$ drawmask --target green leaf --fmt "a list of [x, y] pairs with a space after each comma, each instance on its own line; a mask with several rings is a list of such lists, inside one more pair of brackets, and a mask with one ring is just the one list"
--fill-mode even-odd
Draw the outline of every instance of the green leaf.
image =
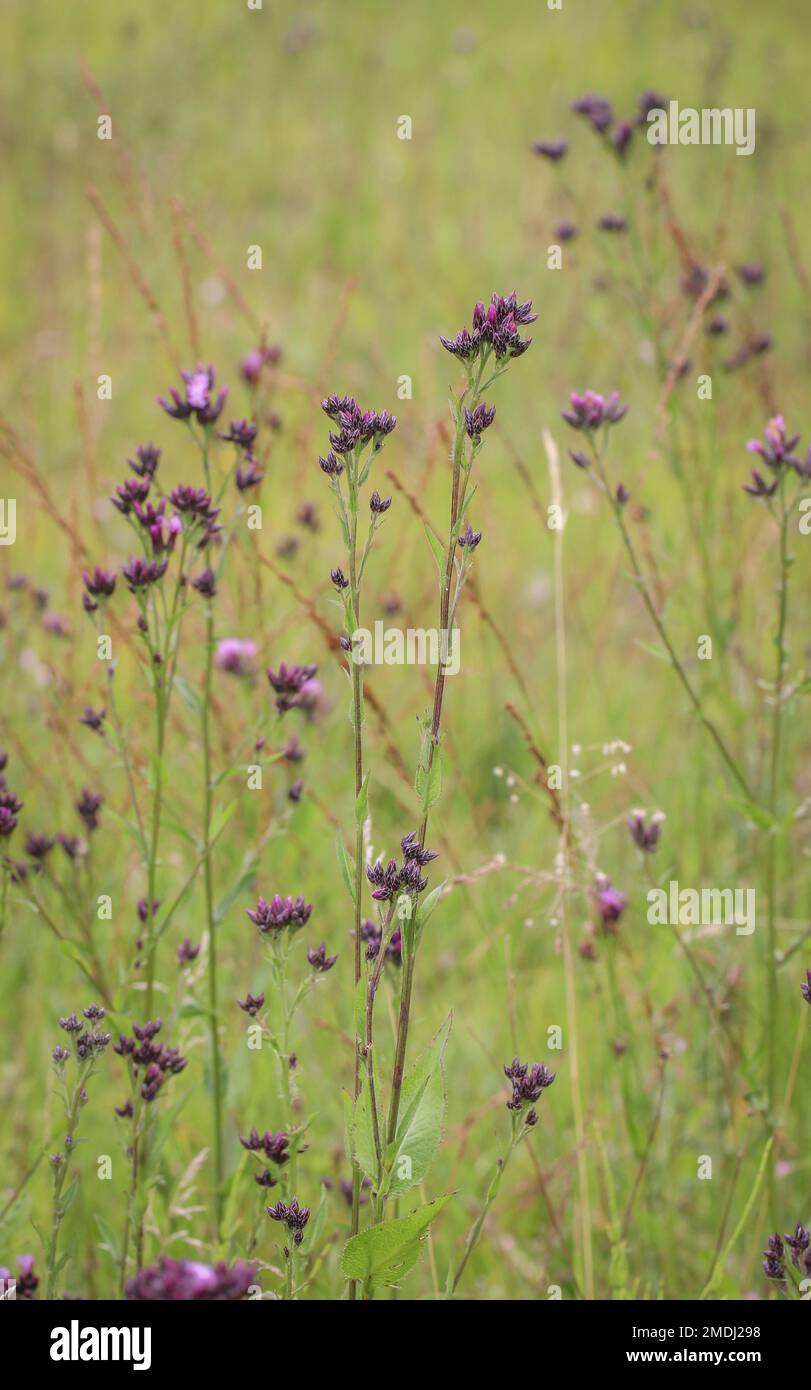
[[442, 757], [439, 745], [434, 748], [433, 758], [429, 769], [423, 766], [418, 767], [415, 782], [415, 789], [420, 800], [423, 812], [426, 813], [437, 800], [441, 794], [442, 786]]
[[219, 837], [222, 832], [236, 810], [238, 804], [238, 800], [234, 800], [226, 805], [218, 808], [211, 820], [209, 830], [209, 845], [213, 844]]
[[666, 649], [662, 645], [650, 643], [640, 639], [635, 639], [636, 645], [648, 654], [665, 663], [670, 664], [671, 659]]
[[174, 685], [177, 689], [186, 707], [195, 715], [200, 715], [202, 708], [202, 704], [200, 696], [183, 676], [176, 674], [174, 678]]
[[776, 822], [767, 809], [746, 798], [730, 798], [732, 804], [748, 819], [760, 828], [766, 830], [776, 829]]
[[450, 1199], [449, 1193], [402, 1218], [382, 1223], [353, 1237], [345, 1247], [341, 1259], [341, 1271], [346, 1278], [368, 1284], [373, 1288], [394, 1284], [413, 1268], [419, 1257], [422, 1245], [432, 1222]]
[[443, 544], [426, 523], [425, 526], [425, 532], [435, 560], [440, 578], [444, 578], [446, 566], [446, 553]]
[[443, 1066], [443, 1059], [452, 1023], [452, 1013], [447, 1019], [418, 1063], [405, 1079], [402, 1090], [399, 1116], [387, 1190], [389, 1194], [401, 1194], [423, 1181], [435, 1157], [442, 1138], [446, 1106], [446, 1091]]
[[336, 849], [339, 865], [344, 883], [353, 903], [355, 899], [354, 878], [354, 865], [346, 849], [341, 832], [339, 830], [336, 837]]
[[214, 920], [216, 924], [222, 922], [233, 905], [237, 900], [252, 884], [255, 880], [257, 871], [254, 864], [244, 872], [240, 876], [224, 895], [217, 905], [214, 912]]
[[362, 825], [366, 818], [368, 802], [368, 794], [369, 774], [367, 773], [363, 779], [361, 788], [356, 798], [355, 805], [355, 820], [357, 825]]

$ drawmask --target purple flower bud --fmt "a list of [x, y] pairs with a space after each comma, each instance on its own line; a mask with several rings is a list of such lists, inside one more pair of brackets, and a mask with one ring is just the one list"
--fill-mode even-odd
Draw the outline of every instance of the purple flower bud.
[[[504, 1073], [512, 1085], [512, 1097], [506, 1104], [508, 1109], [515, 1111], [525, 1109], [537, 1102], [543, 1091], [553, 1083], [556, 1074], [551, 1072], [542, 1064], [522, 1064], [517, 1056], [511, 1064], [503, 1066]], [[536, 1120], [526, 1122], [534, 1124]]]
[[215, 654], [214, 663], [217, 669], [239, 676], [251, 675], [255, 671], [258, 648], [254, 641], [235, 638], [226, 638], [219, 642]]
[[472, 412], [466, 407], [464, 412], [466, 432], [473, 442], [478, 444], [482, 433], [493, 423], [496, 411], [495, 407], [488, 407], [481, 401]]
[[535, 141], [532, 146], [532, 149], [535, 154], [552, 162], [556, 163], [563, 159], [568, 149], [568, 142], [564, 139], [550, 141]]
[[392, 497], [385, 499], [381, 498], [379, 493], [376, 488], [372, 494], [370, 500], [370, 508], [373, 514], [381, 515], [389, 509], [392, 503]]
[[649, 827], [645, 825], [645, 812], [640, 810], [632, 810], [627, 822], [630, 836], [639, 849], [646, 853], [654, 853], [658, 845], [663, 817], [659, 812], [652, 817]]
[[182, 371], [181, 375], [185, 384], [185, 395], [181, 396], [173, 387], [170, 391], [172, 404], [160, 397], [158, 402], [171, 417], [180, 420], [188, 420], [193, 414], [198, 423], [204, 426], [215, 424], [223, 409], [228, 392], [228, 387], [221, 387], [215, 399], [211, 399], [216, 377], [213, 367], [206, 367], [199, 362], [193, 372]]
[[623, 216], [611, 213], [608, 213], [601, 216], [598, 220], [596, 225], [601, 230], [611, 233], [617, 233], [624, 232], [627, 228], [627, 221]]
[[602, 134], [610, 127], [614, 118], [613, 109], [610, 101], [605, 98], [589, 94], [573, 102], [571, 108], [575, 113], [584, 115], [590, 122], [595, 131]]
[[482, 533], [473, 530], [469, 523], [466, 529], [458, 538], [457, 544], [471, 552], [477, 548], [482, 538]]
[[606, 930], [612, 930], [615, 924], [619, 921], [627, 906], [627, 900], [624, 894], [613, 887], [610, 881], [604, 876], [599, 876], [596, 889], [596, 898], [597, 906], [601, 919]]
[[160, 449], [150, 443], [144, 446], [138, 446], [136, 450], [136, 461], [128, 459], [128, 465], [137, 476], [144, 478], [152, 479], [157, 469], [161, 454]]
[[217, 595], [216, 578], [213, 569], [206, 567], [192, 582], [192, 587], [205, 598], [212, 599]]
[[254, 997], [248, 992], [245, 999], [237, 1001], [239, 1007], [251, 1017], [255, 1017], [259, 1010], [264, 1006], [265, 998], [264, 993]]
[[200, 950], [200, 946], [193, 946], [188, 936], [177, 948], [177, 957], [178, 961], [181, 966], [194, 961], [198, 957]]
[[268, 903], [261, 895], [255, 909], [246, 913], [262, 934], [279, 931], [289, 927], [293, 932], [305, 925], [309, 919], [312, 911], [312, 906], [305, 903], [301, 894], [294, 900], [290, 897], [283, 898], [276, 894]]
[[[575, 430], [594, 431], [604, 425], [615, 424], [622, 420], [627, 413], [628, 407], [620, 405], [619, 395], [616, 391], [606, 400], [599, 394], [587, 389], [583, 394], [572, 393], [570, 397], [571, 410], [562, 412], [562, 418]], [[584, 466], [580, 461], [581, 455], [574, 459], [580, 466]]]
[[82, 576], [87, 593], [95, 598], [102, 597], [110, 597], [114, 591], [116, 583], [116, 576], [109, 571], [96, 566], [92, 573], [84, 571]]
[[310, 965], [315, 972], [325, 973], [333, 967], [337, 959], [337, 955], [327, 956], [325, 946], [323, 943], [316, 949], [308, 948], [307, 954], [307, 958]]
[[348, 587], [349, 583], [340, 567], [330, 571], [330, 577], [333, 584], [338, 591], [344, 590]]
[[92, 832], [96, 830], [99, 824], [98, 813], [103, 803], [103, 797], [99, 794], [94, 793], [83, 787], [81, 795], [75, 804], [75, 808], [83, 821], [88, 832]]
[[79, 721], [83, 726], [87, 727], [92, 731], [101, 732], [106, 713], [105, 709], [96, 712], [90, 706], [86, 706], [83, 715]]

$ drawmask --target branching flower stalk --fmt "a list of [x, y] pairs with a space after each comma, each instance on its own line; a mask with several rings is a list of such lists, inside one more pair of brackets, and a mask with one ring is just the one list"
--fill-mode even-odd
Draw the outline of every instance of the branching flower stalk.
[[[470, 527], [462, 534], [466, 511], [476, 491], [471, 483], [472, 469], [482, 444], [482, 433], [493, 423], [495, 408], [484, 405], [483, 395], [507, 369], [511, 360], [524, 354], [532, 339], [521, 339], [518, 329], [536, 320], [529, 301], [520, 305], [514, 292], [506, 298], [494, 294], [487, 309], [481, 301], [474, 309], [471, 331], [464, 329], [452, 339], [441, 338], [443, 346], [465, 366], [466, 382], [458, 397], [451, 397], [450, 408], [454, 423], [454, 440], [451, 461], [451, 499], [447, 551], [428, 533], [439, 571], [439, 640], [449, 643], [462, 586], [469, 571], [469, 559], [482, 537]], [[423, 724], [422, 744], [416, 786], [422, 809], [422, 821], [417, 837], [424, 848], [430, 811], [441, 790], [441, 723], [445, 684], [445, 666], [441, 659], [437, 671], [431, 719]], [[386, 1130], [386, 1144], [395, 1142], [407, 1049], [418, 932], [404, 931], [403, 971], [392, 1082]], [[460, 545], [465, 555], [460, 561], [456, 553]], [[454, 573], [457, 577], [456, 591], [452, 594]]]
[[[351, 871], [354, 917], [354, 979], [356, 995], [362, 976], [361, 934], [361, 902], [364, 862], [364, 827], [369, 786], [364, 777], [363, 735], [364, 714], [363, 695], [363, 668], [354, 644], [360, 623], [362, 583], [374, 536], [392, 499], [382, 499], [376, 489], [371, 496], [368, 526], [362, 552], [358, 554], [360, 493], [370, 474], [372, 462], [396, 424], [396, 418], [386, 412], [362, 411], [351, 397], [331, 396], [322, 402], [322, 408], [335, 427], [330, 434], [330, 451], [319, 463], [329, 482], [341, 528], [347, 557], [348, 579], [340, 569], [333, 570], [331, 578], [342, 601], [345, 630], [342, 645], [348, 654], [351, 678], [355, 809], [354, 861]], [[356, 1235], [359, 1225], [361, 1172], [354, 1163], [351, 1230]], [[358, 1033], [356, 1019], [353, 1092], [355, 1104], [359, 1095], [363, 1036]], [[350, 1299], [356, 1298], [355, 1283], [350, 1283]]]
[[78, 1184], [78, 1176], [73, 1176], [69, 1186], [65, 1187], [76, 1143], [81, 1112], [88, 1099], [87, 1084], [93, 1073], [97, 1060], [111, 1040], [111, 1035], [98, 1027], [105, 1016], [105, 1009], [92, 1004], [82, 1011], [87, 1025], [74, 1014], [58, 1020], [71, 1041], [75, 1055], [75, 1076], [70, 1087], [67, 1080], [67, 1065], [73, 1054], [69, 1048], [58, 1045], [52, 1053], [59, 1092], [65, 1113], [65, 1135], [62, 1149], [50, 1157], [53, 1179], [51, 1230], [47, 1250], [47, 1278], [46, 1297], [50, 1300], [57, 1298], [59, 1276], [67, 1255], [58, 1259], [58, 1246], [62, 1223], [74, 1197]]

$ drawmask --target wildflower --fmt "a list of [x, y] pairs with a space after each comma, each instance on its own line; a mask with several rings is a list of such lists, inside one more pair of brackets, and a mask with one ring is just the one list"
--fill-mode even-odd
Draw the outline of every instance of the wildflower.
[[654, 111], [667, 111], [669, 103], [669, 99], [654, 91], [648, 90], [640, 95], [638, 102], [638, 125], [645, 126], [648, 122], [649, 114]]
[[297, 513], [296, 519], [301, 526], [314, 532], [317, 532], [319, 528], [317, 508], [312, 502], [304, 502], [299, 509]]
[[226, 638], [219, 642], [215, 654], [214, 663], [217, 669], [240, 676], [252, 674], [255, 669], [255, 663], [258, 652], [257, 644], [253, 641], [234, 638]]
[[71, 1054], [69, 1050], [57, 1044], [52, 1051], [52, 1058], [57, 1066], [61, 1065], [70, 1058]]
[[344, 472], [344, 465], [335, 456], [334, 452], [329, 452], [326, 458], [319, 456], [319, 463], [322, 471], [330, 477], [338, 477]]
[[213, 507], [211, 498], [205, 487], [196, 488], [189, 485], [178, 485], [170, 495], [170, 501], [177, 511], [182, 514], [188, 514], [192, 519], [213, 522], [219, 514], [219, 509]]
[[382, 499], [376, 488], [372, 494], [370, 500], [370, 508], [373, 514], [381, 515], [389, 509], [392, 503], [392, 496], [387, 499]]
[[614, 119], [613, 109], [609, 100], [599, 96], [587, 95], [572, 103], [571, 109], [576, 113], [584, 115], [591, 123], [596, 132], [602, 134], [610, 127]]
[[237, 1001], [239, 1008], [254, 1018], [259, 1011], [264, 1005], [265, 999], [264, 993], [254, 997], [248, 992], [245, 999]]
[[562, 412], [562, 418], [574, 429], [589, 432], [594, 431], [604, 425], [615, 424], [622, 420], [627, 413], [628, 407], [620, 405], [619, 393], [614, 391], [606, 401], [601, 394], [588, 390], [581, 394], [575, 393], [570, 394], [571, 410]]
[[793, 451], [801, 437], [799, 433], [787, 435], [785, 421], [781, 414], [770, 419], [764, 431], [763, 439], [749, 440], [746, 446], [747, 450], [758, 455], [768, 467], [777, 473], [784, 466], [790, 466], [802, 474], [804, 466], [794, 455]]
[[744, 263], [736, 267], [737, 274], [743, 283], [749, 287], [753, 287], [762, 284], [765, 278], [765, 271], [763, 266], [755, 263]]
[[297, 1197], [293, 1198], [289, 1205], [280, 1201], [273, 1207], [268, 1207], [267, 1212], [272, 1220], [284, 1223], [293, 1235], [294, 1245], [300, 1245], [303, 1240], [303, 1233], [310, 1216], [310, 1209], [300, 1207]]
[[75, 1013], [59, 1019], [59, 1026], [65, 1031], [69, 1033], [81, 1033], [83, 1025]]
[[0, 1281], [7, 1290], [13, 1284], [15, 1298], [32, 1299], [39, 1284], [39, 1280], [34, 1271], [34, 1263], [32, 1255], [23, 1255], [18, 1258], [17, 1262], [19, 1274], [15, 1277], [7, 1268], [0, 1267]]
[[709, 336], [714, 337], [722, 336], [728, 332], [729, 326], [728, 320], [721, 315], [716, 315], [707, 322], [706, 327], [706, 331]]
[[290, 786], [288, 793], [288, 799], [296, 805], [301, 799], [303, 793], [304, 785], [303, 781], [297, 780]]
[[280, 714], [295, 708], [311, 709], [315, 698], [320, 694], [320, 685], [313, 680], [318, 668], [313, 664], [288, 666], [282, 662], [277, 673], [268, 668], [267, 675], [271, 686], [277, 695], [276, 707]]
[[243, 378], [250, 386], [254, 386], [259, 380], [263, 367], [277, 365], [281, 359], [282, 351], [280, 347], [275, 345], [262, 345], [260, 348], [249, 353], [241, 361], [240, 368]]
[[304, 926], [309, 919], [313, 907], [305, 903], [304, 898], [300, 895], [294, 900], [289, 896], [284, 898], [276, 894], [268, 903], [261, 895], [254, 911], [247, 910], [247, 914], [262, 934], [283, 930], [288, 927], [294, 932]]
[[627, 906], [627, 899], [619, 890], [615, 889], [607, 878], [602, 875], [598, 877], [596, 893], [597, 907], [604, 926], [608, 930], [619, 921]]
[[106, 710], [102, 709], [97, 712], [93, 710], [91, 706], [86, 706], [83, 715], [78, 722], [84, 726], [95, 732], [101, 732], [104, 720], [106, 716]]
[[116, 576], [111, 572], [97, 566], [92, 573], [84, 571], [82, 576], [87, 594], [93, 598], [107, 598], [113, 594], [116, 584]]
[[184, 941], [177, 946], [177, 958], [180, 965], [184, 965], [194, 961], [198, 957], [200, 950], [200, 946], [193, 946], [188, 936]]
[[611, 140], [614, 148], [620, 159], [624, 158], [626, 154], [633, 136], [633, 124], [629, 121], [625, 120], [618, 123], [611, 135]]
[[163, 1255], [156, 1265], [144, 1267], [127, 1283], [126, 1298], [133, 1301], [236, 1301], [245, 1297], [255, 1282], [256, 1266], [244, 1261], [236, 1261], [231, 1267], [222, 1261], [210, 1266], [187, 1260], [176, 1260]]
[[662, 820], [662, 816], [659, 812], [652, 817], [650, 825], [646, 827], [644, 817], [644, 811], [638, 810], [632, 810], [627, 822], [629, 831], [632, 839], [639, 849], [647, 853], [653, 853], [658, 845]]
[[216, 596], [217, 591], [215, 574], [211, 568], [207, 567], [192, 581], [192, 587], [205, 598], [212, 599]]
[[767, 1249], [764, 1253], [763, 1268], [767, 1278], [777, 1281], [785, 1280], [784, 1249], [782, 1241], [778, 1233], [768, 1236]]
[[420, 841], [416, 831], [411, 831], [401, 841], [401, 848], [407, 861], [416, 861], [420, 866], [424, 866], [440, 856], [438, 852], [424, 848]]
[[146, 561], [140, 557], [132, 557], [122, 569], [122, 573], [131, 592], [135, 595], [139, 590], [143, 591], [160, 580], [166, 572], [168, 562], [164, 559], [161, 563], [156, 560]]
[[549, 141], [535, 141], [532, 146], [533, 152], [540, 157], [548, 159], [551, 162], [556, 163], [563, 159], [568, 149], [568, 142], [563, 139]]
[[56, 840], [46, 835], [29, 832], [26, 837], [25, 844], [25, 853], [31, 858], [38, 861], [42, 861], [54, 846]]
[[284, 760], [295, 764], [304, 760], [306, 755], [297, 737], [293, 736], [282, 745], [279, 750]]
[[98, 813], [103, 803], [103, 797], [99, 794], [92, 792], [84, 787], [80, 797], [75, 804], [75, 808], [79, 814], [89, 832], [95, 831], [99, 825]]
[[340, 567], [330, 571], [330, 579], [336, 589], [340, 592], [348, 587], [349, 583]]
[[5, 789], [0, 789], [0, 838], [6, 838], [11, 835], [17, 825], [17, 817], [23, 805], [13, 793]]
[[323, 943], [316, 949], [308, 948], [307, 954], [307, 958], [310, 965], [316, 972], [325, 973], [329, 971], [334, 965], [337, 959], [337, 955], [327, 956], [325, 946]]
[[573, 224], [569, 222], [564, 222], [555, 226], [553, 234], [557, 241], [565, 243], [575, 239], [578, 233], [577, 227]]
[[243, 419], [232, 423], [227, 434], [220, 434], [220, 438], [227, 442], [231, 442], [249, 453], [257, 435], [257, 425]]
[[124, 516], [131, 515], [136, 506], [146, 503], [152, 482], [149, 476], [128, 479], [116, 488], [116, 495], [110, 499], [114, 507]]
[[[139, 921], [145, 924], [149, 920], [150, 912], [149, 904], [146, 898], [142, 897], [138, 902], [136, 906], [136, 911]], [[151, 913], [153, 920], [157, 917], [157, 914], [160, 907], [160, 900], [153, 899]]]
[[200, 362], [192, 372], [180, 371], [185, 385], [185, 397], [181, 396], [173, 387], [170, 391], [172, 405], [161, 397], [158, 402], [171, 417], [181, 420], [188, 420], [193, 414], [198, 423], [205, 426], [215, 423], [222, 411], [228, 392], [228, 387], [222, 387], [213, 401], [212, 396], [216, 379], [213, 367], [205, 367]]
[[466, 407], [464, 412], [466, 432], [475, 445], [480, 442], [481, 435], [493, 422], [496, 412], [495, 406], [488, 407], [481, 401], [472, 412]]
[[481, 301], [474, 308], [472, 322], [472, 333], [464, 329], [452, 339], [440, 337], [443, 346], [454, 355], [465, 361], [472, 361], [485, 351], [492, 350], [498, 360], [521, 356], [530, 346], [532, 339], [521, 340], [518, 328], [535, 321], [538, 316], [532, 312], [531, 300], [518, 305], [516, 293], [512, 292], [508, 297], [492, 294], [490, 305], [486, 308]]
[[247, 454], [244, 459], [237, 467], [235, 473], [235, 482], [239, 491], [245, 491], [249, 488], [255, 486], [262, 482], [264, 475], [255, 458]]
[[59, 832], [56, 837], [58, 842], [69, 859], [73, 860], [78, 856], [81, 846], [84, 842], [80, 841], [78, 836], [67, 834], [63, 832]]
[[[512, 1097], [507, 1103], [507, 1108], [513, 1111], [525, 1110], [539, 1099], [543, 1091], [553, 1083], [556, 1074], [551, 1072], [542, 1064], [522, 1064], [516, 1056], [510, 1065], [504, 1065], [504, 1073], [512, 1085]], [[528, 1122], [534, 1125], [537, 1117]]]
[[811, 1236], [806, 1228], [798, 1222], [793, 1235], [785, 1234], [785, 1241], [790, 1250], [792, 1262], [795, 1268], [800, 1268], [800, 1257], [811, 1247]]
[[467, 548], [470, 553], [478, 546], [482, 538], [482, 533], [473, 530], [469, 523], [466, 529], [458, 538], [457, 544], [461, 547]]
[[157, 469], [161, 453], [160, 449], [151, 444], [140, 446], [136, 449], [136, 461], [128, 459], [128, 465], [137, 476], [152, 479]]
[[752, 470], [751, 477], [751, 483], [743, 485], [743, 490], [755, 498], [768, 498], [774, 495], [778, 486], [777, 479], [771, 484], [767, 484], [761, 474], [756, 470]]
[[597, 225], [600, 230], [612, 233], [618, 233], [627, 230], [627, 222], [625, 218], [616, 214], [608, 213], [601, 216], [597, 221]]
[[615, 496], [615, 500], [618, 507], [624, 507], [630, 498], [630, 493], [624, 484], [621, 482], [616, 486]]

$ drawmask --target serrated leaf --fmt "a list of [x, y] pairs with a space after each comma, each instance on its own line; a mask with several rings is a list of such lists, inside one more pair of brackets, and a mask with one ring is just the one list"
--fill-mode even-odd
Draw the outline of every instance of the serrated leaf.
[[424, 1239], [432, 1222], [450, 1199], [449, 1193], [404, 1217], [382, 1223], [353, 1237], [345, 1247], [341, 1259], [341, 1271], [346, 1278], [376, 1287], [394, 1284], [413, 1268], [419, 1257]]

